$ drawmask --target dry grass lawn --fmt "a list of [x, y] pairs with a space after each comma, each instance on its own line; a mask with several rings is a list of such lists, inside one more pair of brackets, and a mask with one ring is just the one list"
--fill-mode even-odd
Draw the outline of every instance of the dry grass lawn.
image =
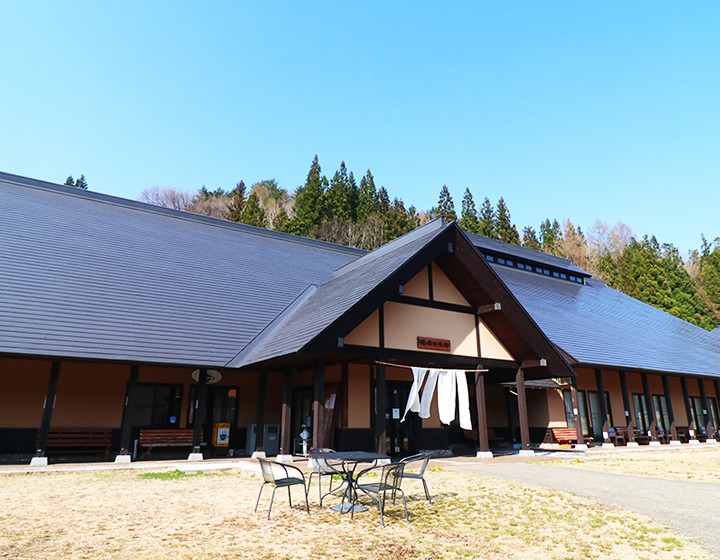
[[569, 462], [562, 462], [563, 465], [574, 468], [593, 470], [617, 474], [626, 474], [676, 480], [690, 480], [699, 482], [720, 483], [720, 446], [713, 448], [688, 449], [686, 446], [681, 449], [645, 450], [631, 452], [600, 454]]
[[[411, 524], [405, 522], [401, 507], [391, 507], [384, 531], [376, 509], [357, 514], [354, 519], [317, 506], [317, 488], [311, 488], [311, 516], [297, 506], [290, 510], [285, 492], [277, 491], [271, 520], [265, 518], [270, 492], [266, 491], [258, 514], [253, 513], [261, 476], [240, 470], [203, 474], [123, 472], [17, 474], [0, 476], [0, 558], [91, 559], [121, 558], [162, 559], [358, 558], [377, 559], [421, 558], [428, 559], [475, 558], [569, 559], [574, 558], [630, 559], [668, 559], [711, 558], [700, 547], [636, 515], [582, 498], [473, 475], [436, 470], [427, 476], [434, 499], [432, 506], [422, 499], [422, 486], [415, 481], [407, 481]], [[293, 494], [299, 504], [302, 491], [296, 486]]]

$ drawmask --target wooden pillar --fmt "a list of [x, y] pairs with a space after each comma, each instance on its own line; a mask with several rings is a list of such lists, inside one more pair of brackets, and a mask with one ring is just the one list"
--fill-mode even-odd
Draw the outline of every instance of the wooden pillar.
[[624, 411], [626, 422], [628, 443], [629, 441], [635, 443], [634, 431], [635, 433], [635, 423], [634, 416], [632, 412], [631, 404], [626, 380], [625, 371], [619, 371], [619, 375], [623, 400]]
[[516, 376], [516, 380], [518, 399], [518, 405], [522, 450], [527, 452], [530, 448], [529, 425], [527, 403], [525, 389], [525, 381], [523, 369], [518, 369]]
[[489, 453], [488, 427], [487, 424], [486, 401], [485, 391], [484, 372], [478, 370], [475, 373], [475, 388], [478, 423], [478, 439], [479, 451], [482, 453]]
[[323, 439], [324, 435], [322, 431], [324, 419], [324, 403], [325, 381], [325, 369], [324, 358], [318, 358], [315, 365], [314, 372], [313, 421], [313, 431], [312, 448], [323, 448]]
[[138, 379], [139, 369], [139, 365], [132, 365], [130, 369], [130, 373], [127, 390], [121, 427], [120, 446], [120, 455], [129, 455], [131, 432], [135, 404], [137, 383]]
[[646, 373], [642, 373], [641, 375], [644, 395], [648, 417], [651, 441], [655, 442], [658, 441], [657, 436], [657, 423], [654, 405], [649, 387], [648, 377]]
[[258, 400], [256, 424], [255, 452], [264, 452], [264, 430], [266, 406], [267, 372], [262, 371], [259, 373], [258, 396]]
[[47, 443], [53, 412], [55, 406], [61, 361], [52, 361], [51, 370], [45, 401], [41, 425], [39, 430], [37, 447], [35, 457], [45, 457]]
[[692, 440], [696, 440], [696, 436], [695, 433], [697, 429], [693, 418], [692, 407], [692, 402], [690, 399], [688, 390], [687, 385], [687, 380], [685, 377], [681, 377], [681, 383], [683, 398], [685, 405], [688, 424], [689, 438]]
[[703, 379], [699, 378], [698, 377], [697, 381], [700, 393], [701, 400], [701, 404], [703, 411], [703, 421], [706, 431], [707, 438], [713, 438], [712, 420], [709, 411], [709, 403], [707, 397]]
[[577, 445], [584, 445], [585, 443], [580, 412], [579, 397], [577, 387], [577, 382], [576, 377], [571, 377], [571, 392], [573, 411], [573, 416], [576, 429], [576, 433]]
[[517, 399], [516, 396], [514, 399], [512, 392], [510, 388], [507, 388], [506, 395], [506, 406], [507, 410], [508, 424], [510, 432], [510, 440], [513, 445], [517, 442], [515, 419], [515, 411]]
[[602, 372], [599, 368], [595, 370], [597, 392], [598, 390], [598, 400], [600, 409], [600, 413], [603, 420], [602, 430], [603, 442], [606, 443], [611, 444], [609, 433], [609, 427], [608, 416], [605, 398], [605, 394], [602, 376]]
[[378, 363], [376, 370], [376, 441], [378, 454], [387, 454], [387, 449], [386, 411], [386, 373], [384, 364]]
[[663, 375], [662, 378], [668, 416], [670, 424], [669, 431], [670, 429], [671, 439], [673, 441], [678, 441], [677, 431], [672, 402], [671, 394], [669, 386], [669, 379], [667, 375]]
[[284, 454], [293, 455], [291, 431], [292, 405], [292, 390], [293, 370], [286, 370], [284, 373], [283, 396], [283, 400], [281, 420], [281, 430], [280, 455]]
[[193, 418], [194, 431], [193, 432], [193, 454], [197, 454], [201, 453], [201, 448], [203, 428], [203, 424], [205, 420], [206, 414], [207, 386], [207, 369], [202, 367], [199, 371], [198, 382], [197, 396], [195, 404], [195, 410]]

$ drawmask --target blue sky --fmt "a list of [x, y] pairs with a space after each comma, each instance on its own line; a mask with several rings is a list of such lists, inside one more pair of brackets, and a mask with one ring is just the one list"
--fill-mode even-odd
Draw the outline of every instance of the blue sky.
[[660, 242], [673, 242], [683, 251], [699, 247], [701, 232], [709, 239], [719, 236], [720, 133], [720, 3], [651, 2], [554, 3], [546, 2], [417, 2], [191, 2], [70, 2], [3, 2], [0, 41], [0, 170], [54, 182], [84, 173], [92, 190], [134, 199], [142, 189], [155, 184], [193, 191], [201, 187], [230, 189], [241, 178], [248, 184], [273, 177], [289, 191], [303, 183], [315, 153], [329, 176], [344, 162], [359, 177], [369, 168], [390, 193], [424, 210], [435, 205], [443, 183], [450, 187], [458, 212], [464, 189], [469, 186], [477, 202], [504, 197], [519, 228], [551, 218], [570, 219], [587, 230], [596, 218], [627, 223], [637, 235], [655, 234]]

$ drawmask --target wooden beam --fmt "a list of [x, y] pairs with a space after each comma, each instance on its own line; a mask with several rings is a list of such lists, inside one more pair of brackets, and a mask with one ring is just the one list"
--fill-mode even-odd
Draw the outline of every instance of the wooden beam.
[[480, 371], [475, 371], [475, 387], [478, 422], [478, 436], [479, 452], [489, 452], [488, 428], [487, 423], [486, 402], [485, 389], [484, 372]]
[[518, 407], [522, 450], [529, 450], [530, 439], [529, 436], [529, 425], [528, 412], [525, 387], [524, 373], [522, 369], [518, 369], [516, 376]]
[[521, 369], [528, 369], [542, 367], [547, 367], [547, 359], [539, 359], [537, 360], [527, 360], [523, 361], [521, 365]]
[[500, 302], [496, 302], [491, 304], [480, 306], [475, 311], [477, 315], [482, 315], [488, 313], [502, 310], [502, 306]]
[[411, 296], [398, 295], [390, 299], [391, 301], [408, 305], [443, 310], [467, 314], [476, 314], [476, 308], [469, 306], [424, 299]]
[[625, 371], [619, 371], [619, 375], [621, 387], [627, 431], [628, 442], [635, 442], [634, 432], [635, 430], [635, 425], [634, 416], [632, 412], [630, 400], [627, 385]]
[[195, 412], [193, 418], [193, 453], [201, 453], [202, 434], [203, 424], [205, 420], [206, 414], [207, 386], [207, 369], [202, 367], [199, 371], [197, 395], [195, 405]]
[[[716, 378], [713, 382], [715, 391], [716, 398], [716, 402], [720, 407], [720, 382]], [[716, 426], [715, 427], [716, 438], [720, 430], [720, 425]], [[719, 415], [720, 414], [720, 410], [718, 410]], [[720, 419], [717, 420], [720, 422]]]
[[[395, 360], [401, 363], [416, 365], [425, 365], [429, 362], [434, 362], [442, 365], [434, 365], [430, 367], [446, 367], [456, 369], [474, 370], [478, 364], [478, 359], [471, 356], [460, 356], [444, 353], [425, 351], [386, 349], [382, 349], [385, 361]], [[482, 369], [502, 369], [514, 372], [510, 380], [514, 380], [514, 373], [520, 365], [518, 362], [487, 358], [480, 358]], [[345, 355], [377, 358], [378, 348], [345, 344], [342, 349], [336, 349], [336, 351]]]
[[319, 448], [323, 447], [323, 437], [322, 430], [324, 419], [324, 402], [325, 380], [325, 369], [324, 358], [318, 358], [315, 365], [313, 378], [314, 382], [313, 411], [313, 433], [312, 448]]
[[376, 381], [375, 385], [376, 389], [376, 442], [377, 453], [385, 455], [387, 446], [386, 439], [387, 434], [386, 425], [386, 373], [384, 364], [378, 363], [376, 370]]
[[39, 431], [37, 447], [35, 457], [45, 457], [45, 454], [50, 427], [57, 394], [57, 388], [61, 363], [60, 361], [53, 361], [52, 363], [47, 392], [45, 398], [43, 414]]
[[129, 451], [131, 432], [136, 396], [136, 391], [139, 372], [139, 365], [131, 365], [130, 372], [121, 425], [120, 448], [120, 455], [127, 455]]
[[292, 388], [293, 371], [289, 369], [284, 372], [283, 381], [283, 401], [281, 417], [281, 431], [280, 454], [286, 454], [293, 455], [295, 450], [291, 448], [291, 429], [292, 407]]
[[598, 398], [600, 410], [600, 414], [603, 420], [602, 433], [604, 443], [610, 443], [608, 414], [606, 404], [604, 387], [601, 369], [595, 369], [596, 385], [598, 393]]
[[663, 375], [662, 378], [663, 386], [665, 397], [668, 416], [668, 419], [670, 423], [669, 429], [670, 431], [672, 441], [678, 441], [678, 437], [672, 402], [672, 398], [669, 386], [669, 378], [667, 375]]
[[649, 387], [648, 378], [646, 372], [641, 374], [644, 395], [645, 397], [646, 406], [649, 422], [649, 428], [651, 441], [658, 441], [657, 436], [657, 422], [654, 404]]

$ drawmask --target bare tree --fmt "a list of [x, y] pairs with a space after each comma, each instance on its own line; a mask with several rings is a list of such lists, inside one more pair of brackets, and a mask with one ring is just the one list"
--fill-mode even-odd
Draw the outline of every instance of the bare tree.
[[212, 197], [204, 199], [196, 196], [191, 203], [186, 206], [186, 210], [194, 213], [222, 219], [229, 219], [229, 214], [228, 201], [227, 197]]
[[138, 200], [152, 205], [179, 210], [186, 210], [188, 206], [192, 203], [196, 195], [183, 191], [178, 190], [171, 187], [161, 187], [158, 185], [153, 185], [152, 187], [144, 189], [139, 195]]

